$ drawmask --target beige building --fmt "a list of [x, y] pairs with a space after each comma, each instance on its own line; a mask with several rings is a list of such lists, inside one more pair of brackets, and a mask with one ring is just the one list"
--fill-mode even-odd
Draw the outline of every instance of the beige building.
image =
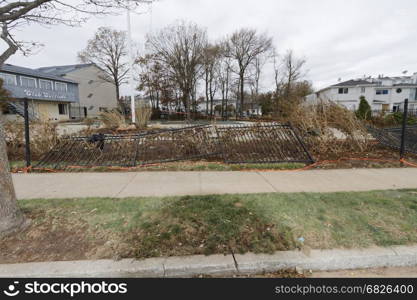
[[101, 111], [110, 110], [118, 107], [115, 85], [102, 79], [104, 76], [104, 72], [94, 64], [79, 64], [77, 65], [58, 66], [39, 68], [38, 70], [44, 73], [65, 78], [78, 83], [79, 97], [79, 103], [72, 103], [70, 109], [70, 117], [74, 119], [78, 118], [93, 117], [97, 117]]

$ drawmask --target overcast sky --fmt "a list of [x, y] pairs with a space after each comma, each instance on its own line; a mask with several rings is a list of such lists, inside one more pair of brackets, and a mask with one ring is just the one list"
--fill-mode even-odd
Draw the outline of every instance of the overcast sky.
[[[284, 53], [286, 49], [293, 49], [296, 55], [306, 59], [306, 79], [311, 80], [316, 88], [336, 83], [339, 78], [346, 80], [367, 75], [400, 75], [402, 71], [408, 70], [409, 74], [417, 71], [417, 0], [255, 0], [162, 0], [153, 5], [152, 13], [132, 15], [133, 39], [141, 45], [145, 35], [151, 28], [155, 31], [180, 19], [194, 22], [206, 28], [211, 39], [217, 39], [241, 27], [252, 27], [266, 32], [273, 37], [275, 46], [279, 52]], [[126, 20], [125, 15], [102, 18], [93, 18], [80, 28], [70, 28], [63, 26], [50, 27], [32, 26], [23, 28], [17, 35], [19, 39], [37, 41], [45, 45], [40, 52], [32, 56], [24, 57], [20, 54], [13, 56], [8, 63], [29, 67], [36, 67], [77, 63], [77, 52], [82, 49], [99, 26], [111, 26], [118, 29], [126, 29]], [[268, 87], [268, 78], [264, 78], [264, 88]]]

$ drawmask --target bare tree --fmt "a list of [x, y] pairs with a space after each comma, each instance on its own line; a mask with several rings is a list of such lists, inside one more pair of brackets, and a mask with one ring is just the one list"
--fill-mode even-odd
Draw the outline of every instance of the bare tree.
[[276, 99], [279, 95], [282, 85], [282, 75], [281, 77], [282, 62], [280, 61], [278, 53], [274, 50], [273, 55], [273, 65], [274, 77], [275, 89], [274, 94], [275, 92], [275, 97]]
[[244, 91], [245, 77], [247, 70], [251, 63], [255, 60], [257, 56], [270, 50], [272, 46], [272, 39], [266, 36], [266, 34], [258, 34], [256, 30], [252, 29], [241, 29], [230, 36], [227, 43], [228, 48], [227, 53], [235, 59], [238, 68], [237, 72], [239, 77], [240, 93], [240, 99], [239, 112], [241, 117], [243, 115], [244, 95]]
[[[208, 116], [210, 110], [210, 116], [213, 116], [213, 103], [214, 99], [217, 89], [217, 76], [216, 70], [218, 69], [219, 61], [221, 54], [221, 49], [219, 45], [214, 45], [208, 44], [203, 51], [203, 62], [202, 60], [204, 71], [205, 83], [206, 105], [206, 112]], [[210, 109], [209, 108], [209, 101], [210, 103]]]
[[187, 113], [188, 118], [190, 118], [191, 102], [191, 98], [195, 89], [196, 79], [202, 67], [203, 51], [207, 43], [207, 35], [206, 30], [200, 28], [195, 24], [181, 21], [163, 29], [155, 35], [148, 36], [148, 40], [150, 47], [156, 58], [159, 61], [169, 70], [173, 80], [176, 82], [181, 91], [181, 97], [183, 105]]
[[140, 66], [139, 79], [140, 85], [139, 83], [138, 90], [143, 91], [150, 100], [154, 109], [159, 109], [161, 104], [165, 105], [173, 101], [173, 96], [175, 93], [175, 83], [171, 79], [166, 69], [159, 61], [155, 60], [155, 56], [151, 54], [141, 57], [137, 58], [136, 63]]
[[216, 72], [217, 72], [217, 77], [219, 82], [219, 86], [222, 97], [222, 104], [221, 113], [222, 117], [228, 118], [228, 104], [230, 87], [232, 79], [232, 59], [226, 52], [227, 48], [223, 42], [221, 45], [221, 54]]
[[303, 76], [302, 69], [306, 61], [303, 59], [296, 58], [292, 50], [288, 50], [283, 58], [282, 64], [283, 68], [283, 77], [285, 80], [285, 96], [288, 100], [291, 96], [291, 93], [293, 85], [296, 82]]
[[95, 34], [94, 38], [89, 40], [85, 49], [78, 54], [80, 61], [84, 63], [92, 63], [98, 66], [103, 72], [101, 79], [107, 82], [114, 84], [116, 89], [116, 95], [118, 102], [120, 99], [120, 87], [125, 81], [129, 69], [127, 61], [125, 59], [127, 56], [127, 41], [126, 32], [117, 30], [107, 27], [100, 27]]
[[[256, 56], [251, 65], [252, 73], [250, 77], [251, 88], [252, 100], [254, 103], [258, 104], [258, 99], [260, 87], [260, 83], [262, 72], [265, 66], [270, 60], [273, 56], [274, 55], [274, 51], [269, 51], [263, 53]], [[273, 46], [271, 49], [272, 50]]]
[[[0, 13], [1, 33], [0, 38], [7, 44], [7, 48], [0, 56], [0, 67], [3, 63], [20, 49], [26, 55], [30, 49], [25, 42], [15, 40], [11, 31], [20, 26], [36, 23], [51, 25], [62, 24], [73, 26], [81, 24], [90, 14], [97, 14], [116, 13], [116, 10], [125, 7], [126, 1], [100, 0], [78, 0], [69, 4], [59, 0], [35, 0], [31, 1], [27, 0], [2, 0], [0, 3]], [[18, 207], [14, 188], [9, 169], [4, 132], [2, 122], [3, 117], [0, 111], [0, 235], [6, 234], [19, 229], [26, 223], [25, 219]], [[133, 0], [129, 2], [138, 4], [143, 1]]]
[[305, 59], [299, 58], [295, 56], [293, 50], [287, 50], [285, 54], [279, 59], [276, 53], [274, 57], [274, 75], [275, 83], [274, 102], [273, 109], [275, 113], [282, 114], [291, 109], [302, 101], [306, 95], [312, 92], [311, 83], [302, 80], [304, 76], [304, 71]]

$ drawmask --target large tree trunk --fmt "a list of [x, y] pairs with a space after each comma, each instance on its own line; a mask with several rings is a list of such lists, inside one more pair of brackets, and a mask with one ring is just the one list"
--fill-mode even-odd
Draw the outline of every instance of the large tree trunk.
[[0, 236], [13, 232], [22, 228], [26, 222], [18, 206], [14, 188], [11, 175], [9, 171], [9, 166], [6, 148], [5, 133], [3, 127], [3, 116], [0, 110]]
[[205, 82], [205, 86], [206, 102], [206, 115], [208, 119], [209, 113], [209, 87], [208, 87], [209, 85], [208, 80], [209, 82], [208, 76], [208, 72], [206, 69]]
[[244, 97], [244, 73], [241, 73], [240, 76], [240, 106], [239, 113], [241, 118], [243, 117], [243, 113]]

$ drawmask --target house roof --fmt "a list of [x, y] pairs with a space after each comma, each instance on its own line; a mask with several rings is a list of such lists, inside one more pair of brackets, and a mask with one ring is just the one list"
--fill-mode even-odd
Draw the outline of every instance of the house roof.
[[23, 75], [40, 78], [49, 79], [53, 80], [58, 81], [73, 83], [77, 83], [78, 82], [58, 76], [54, 74], [50, 74], [43, 72], [38, 69], [32, 69], [24, 67], [17, 66], [9, 64], [4, 64], [0, 66], [0, 71], [21, 75]]
[[38, 70], [45, 73], [52, 74], [58, 76], [63, 76], [67, 74], [83, 68], [89, 67], [95, 65], [91, 63], [87, 63], [89, 64], [77, 64], [71, 65], [55, 66], [38, 68], [37, 70]]
[[417, 83], [397, 83], [399, 84], [395, 84], [392, 86], [399, 87], [417, 87]]
[[357, 80], [350, 80], [343, 82], [337, 83], [339, 84], [332, 85], [332, 87], [353, 86], [362, 85], [366, 85], [373, 84], [372, 82], [365, 80], [359, 79]]

